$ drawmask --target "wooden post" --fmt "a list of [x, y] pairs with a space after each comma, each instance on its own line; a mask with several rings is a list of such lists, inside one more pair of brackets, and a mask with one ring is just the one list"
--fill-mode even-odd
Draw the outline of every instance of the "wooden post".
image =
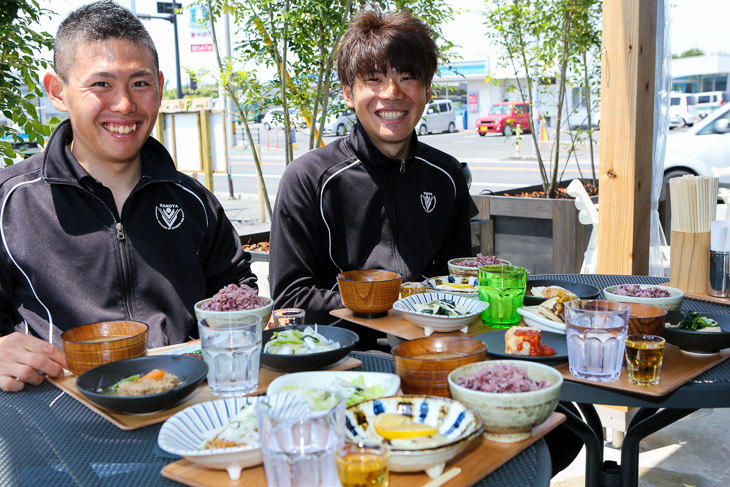
[[199, 127], [199, 131], [201, 154], [201, 167], [203, 171], [204, 179], [204, 184], [209, 191], [214, 192], [213, 175], [212, 149], [210, 127], [210, 110], [204, 109], [198, 113]]
[[601, 126], [597, 273], [647, 275], [649, 267], [649, 237], [652, 177], [654, 92], [657, 16], [658, 0], [604, 0], [601, 100]]

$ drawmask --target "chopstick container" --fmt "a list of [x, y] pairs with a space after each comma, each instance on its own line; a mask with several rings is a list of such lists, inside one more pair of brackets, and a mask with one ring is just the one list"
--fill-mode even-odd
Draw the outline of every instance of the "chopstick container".
[[707, 285], [709, 278], [709, 264], [710, 232], [693, 233], [672, 231], [671, 236], [670, 261], [670, 284], [686, 293], [702, 293], [707, 292]]

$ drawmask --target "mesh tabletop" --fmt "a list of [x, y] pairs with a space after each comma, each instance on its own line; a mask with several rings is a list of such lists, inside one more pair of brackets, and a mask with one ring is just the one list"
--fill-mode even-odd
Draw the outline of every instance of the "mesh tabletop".
[[[0, 392], [0, 487], [62, 487], [73, 486], [106, 487], [135, 487], [178, 486], [182, 484], [164, 478], [159, 471], [176, 458], [157, 448], [157, 437], [161, 424], [129, 431], [121, 430], [49, 383], [45, 382], [39, 386], [26, 386], [24, 391], [17, 393]], [[477, 484], [486, 487], [545, 486], [549, 484], [550, 456], [542, 439]], [[393, 372], [393, 362], [389, 357], [353, 354], [363, 361], [363, 370]]]

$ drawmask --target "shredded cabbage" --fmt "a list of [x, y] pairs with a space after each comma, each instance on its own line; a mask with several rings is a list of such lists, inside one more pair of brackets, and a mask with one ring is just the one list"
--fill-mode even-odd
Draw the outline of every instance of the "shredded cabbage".
[[203, 440], [199, 448], [206, 449], [206, 443], [218, 440], [222, 440], [226, 442], [232, 442], [239, 446], [246, 445], [259, 446], [259, 438], [257, 418], [254, 405], [244, 405], [235, 416], [230, 417], [226, 424], [207, 432], [203, 436]]
[[386, 392], [380, 384], [369, 387], [365, 387], [364, 377], [361, 375], [349, 382], [339, 377], [335, 377], [334, 381], [324, 389], [315, 389], [298, 386], [288, 386], [284, 388], [285, 391], [301, 396], [308, 402], [312, 410], [326, 410], [330, 409], [336, 405], [338, 395], [344, 398], [348, 407], [354, 404], [370, 399], [382, 397]]

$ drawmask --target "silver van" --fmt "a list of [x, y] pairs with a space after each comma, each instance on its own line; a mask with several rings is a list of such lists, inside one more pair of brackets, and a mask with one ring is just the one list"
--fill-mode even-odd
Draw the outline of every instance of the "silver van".
[[455, 112], [451, 100], [445, 99], [440, 100], [433, 100], [425, 106], [423, 115], [416, 127], [416, 130], [419, 135], [424, 135], [435, 132], [447, 132], [452, 133], [456, 131], [455, 116]]

